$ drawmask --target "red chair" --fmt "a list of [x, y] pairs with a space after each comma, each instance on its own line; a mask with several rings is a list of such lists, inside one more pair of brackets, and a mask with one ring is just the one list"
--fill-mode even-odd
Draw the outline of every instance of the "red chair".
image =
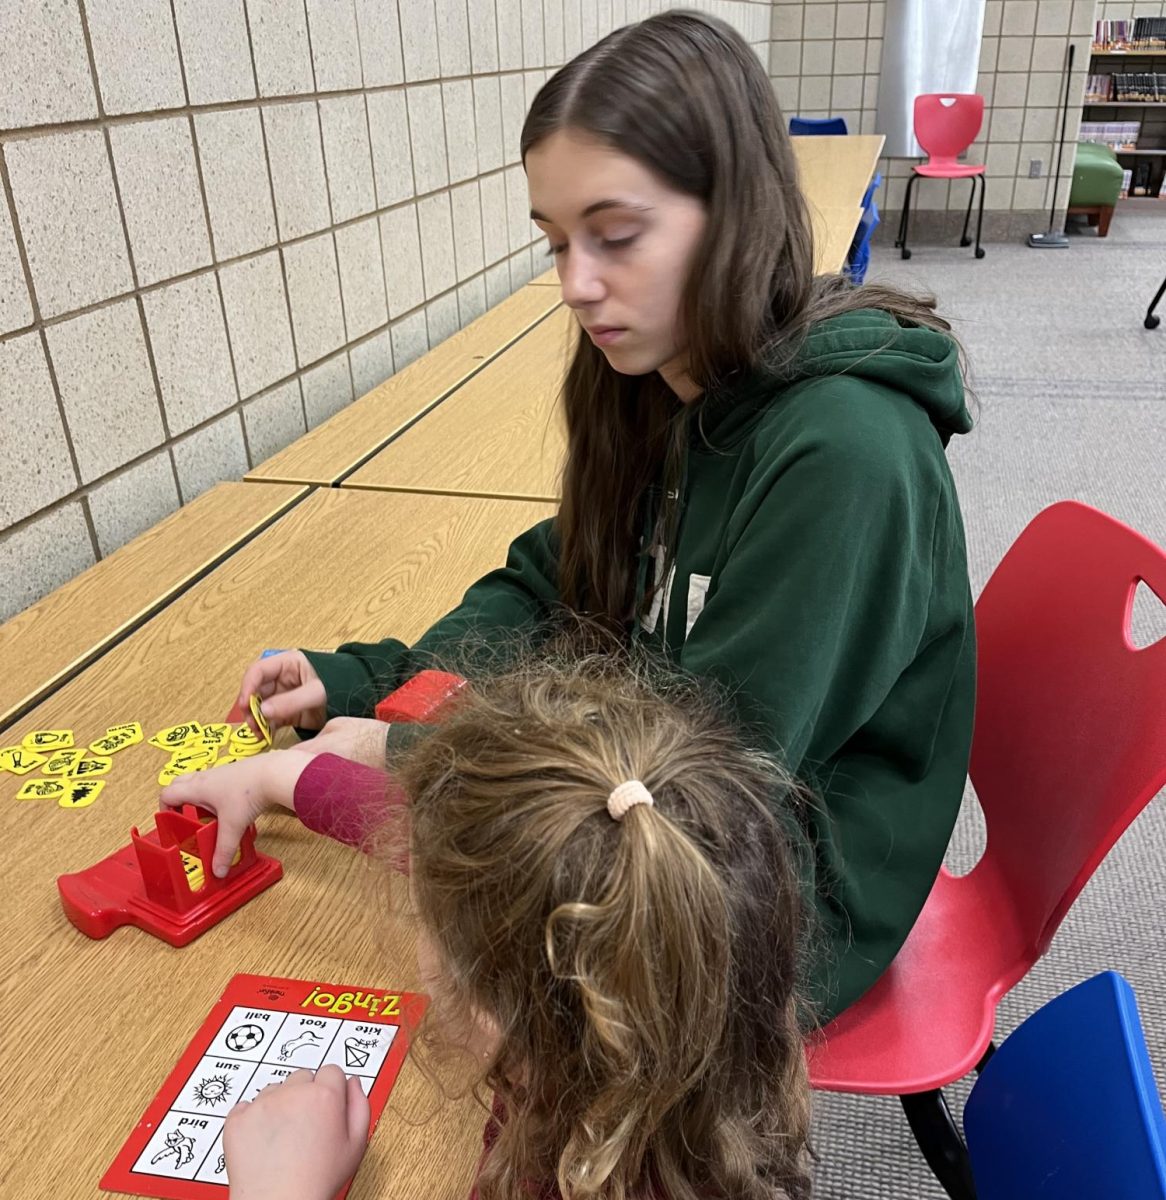
[[809, 1050], [811, 1080], [816, 1089], [899, 1096], [919, 1145], [949, 1197], [975, 1197], [965, 1149], [939, 1089], [980, 1066], [990, 1053], [997, 1003], [1042, 957], [1071, 904], [1123, 831], [1166, 782], [1166, 638], [1140, 650], [1130, 640], [1129, 621], [1139, 579], [1166, 601], [1166, 551], [1107, 515], [1075, 502], [1060, 502], [1037, 515], [1000, 562], [977, 603], [978, 694], [970, 773], [987, 825], [987, 848], [972, 872], [960, 878], [941, 870], [917, 923], [886, 973], [866, 995], [827, 1026]]
[[905, 194], [896, 248], [900, 248], [903, 260], [912, 257], [907, 242], [912, 192], [918, 178], [971, 179], [972, 187], [960, 245], [964, 247], [972, 244], [968, 234], [972, 205], [976, 195], [976, 180], [980, 185], [974, 257], [983, 259], [985, 252], [980, 243], [983, 217], [986, 166], [957, 162], [958, 158], [977, 137], [983, 123], [984, 99], [980, 94], [924, 94], [914, 100], [914, 129], [916, 138], [928, 155], [928, 162], [914, 166]]

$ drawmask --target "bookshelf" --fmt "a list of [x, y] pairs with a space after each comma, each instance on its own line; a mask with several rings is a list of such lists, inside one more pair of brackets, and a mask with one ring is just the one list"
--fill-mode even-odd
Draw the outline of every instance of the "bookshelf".
[[1166, 213], [1166, 18], [1140, 18], [1136, 20], [1096, 22], [1089, 74], [1082, 109], [1082, 140], [1102, 141], [1111, 146], [1127, 173], [1128, 185], [1122, 194], [1132, 199], [1160, 198]]

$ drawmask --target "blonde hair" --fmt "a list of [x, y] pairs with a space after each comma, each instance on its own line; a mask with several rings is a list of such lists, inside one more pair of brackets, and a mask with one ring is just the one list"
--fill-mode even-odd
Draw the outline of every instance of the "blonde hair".
[[[808, 1093], [796, 999], [801, 912], [796, 870], [772, 807], [793, 802], [794, 786], [769, 760], [743, 747], [715, 705], [690, 681], [663, 678], [652, 667], [609, 652], [524, 666], [475, 687], [392, 767], [410, 798], [411, 880], [419, 918], [438, 949], [449, 980], [433, 1005], [439, 1021], [466, 1026], [484, 1015], [498, 1032], [497, 1048], [480, 1075], [505, 1106], [506, 1118], [477, 1183], [482, 1200], [508, 1200], [554, 1178], [564, 1197], [768, 1200], [807, 1196]], [[654, 798], [613, 821], [606, 804], [613, 789], [627, 780], [641, 780]]]

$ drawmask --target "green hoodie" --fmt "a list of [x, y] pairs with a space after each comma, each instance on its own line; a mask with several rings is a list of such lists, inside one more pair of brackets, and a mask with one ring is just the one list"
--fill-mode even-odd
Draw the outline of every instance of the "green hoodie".
[[[956, 344], [941, 333], [900, 325], [884, 311], [862, 310], [819, 324], [781, 377], [762, 369], [689, 410], [690, 432], [672, 574], [635, 634], [687, 671], [728, 685], [743, 723], [817, 793], [797, 820], [807, 865], [806, 887], [817, 922], [808, 990], [818, 1018], [827, 1020], [863, 994], [892, 960], [917, 916], [938, 870], [962, 799], [972, 730], [975, 668], [973, 616], [960, 511], [943, 448], [952, 434], [970, 430]], [[548, 520], [513, 541], [506, 564], [472, 586], [457, 609], [434, 625], [412, 649], [395, 640], [342, 646], [335, 654], [308, 654], [327, 690], [330, 714], [370, 715], [375, 702], [421, 668], [452, 654], [467, 635], [479, 640], [539, 624], [558, 603], [556, 537]]]

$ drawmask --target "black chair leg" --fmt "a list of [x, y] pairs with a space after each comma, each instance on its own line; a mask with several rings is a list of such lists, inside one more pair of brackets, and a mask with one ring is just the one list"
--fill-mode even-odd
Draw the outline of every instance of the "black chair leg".
[[955, 1124], [941, 1089], [927, 1092], [901, 1096], [900, 1100], [908, 1122], [917, 1143], [935, 1177], [951, 1200], [975, 1200], [976, 1194], [967, 1148]]
[[[899, 249], [903, 244], [907, 212], [906, 197], [905, 193], [900, 217], [894, 248]], [[908, 188], [911, 186], [909, 180]]]
[[1161, 318], [1155, 315], [1155, 309], [1166, 293], [1166, 278], [1164, 278], [1162, 283], [1150, 304], [1144, 320], [1144, 325], [1146, 329], [1155, 329], [1160, 325]]
[[980, 1060], [976, 1065], [974, 1069], [977, 1076], [981, 1074], [988, 1063], [997, 1050], [996, 1042], [992, 1041], [988, 1046]]
[[975, 249], [974, 254], [977, 259], [982, 259], [986, 254], [981, 244], [981, 240], [986, 184], [986, 176], [982, 174], [978, 176], [980, 184], [980, 196], [976, 232]]
[[968, 234], [973, 203], [976, 195], [976, 176], [971, 176], [971, 189], [969, 197], [969, 201], [965, 216], [965, 222], [960, 241], [960, 247], [966, 247], [972, 244]]
[[912, 194], [915, 183], [919, 176], [913, 172], [908, 183], [904, 198], [900, 224], [900, 236], [895, 246], [901, 250], [901, 258], [905, 260], [911, 258], [911, 252], [907, 246], [907, 239], [909, 228], [910, 209]]

